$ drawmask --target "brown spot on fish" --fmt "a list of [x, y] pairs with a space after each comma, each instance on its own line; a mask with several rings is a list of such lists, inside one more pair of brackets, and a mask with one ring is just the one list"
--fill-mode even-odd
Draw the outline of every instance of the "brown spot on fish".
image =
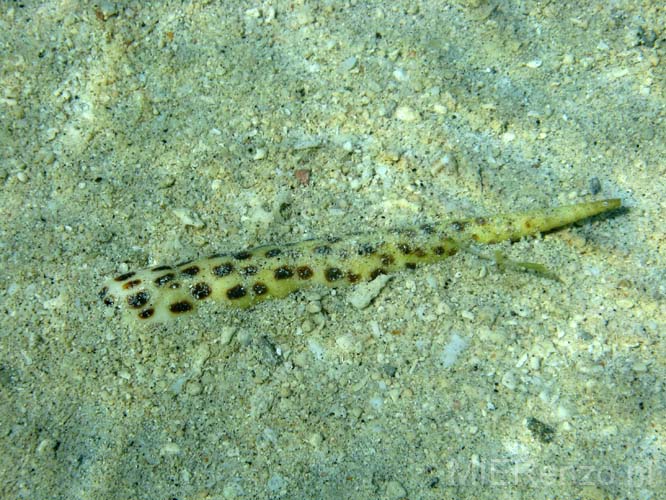
[[258, 268], [255, 266], [248, 266], [243, 268], [242, 268], [240, 272], [244, 275], [249, 276], [255, 275], [258, 271]]
[[397, 247], [400, 251], [402, 254], [407, 255], [411, 253], [411, 249], [409, 245], [405, 243], [399, 243], [397, 246]]
[[214, 267], [213, 268], [212, 270], [214, 275], [218, 277], [223, 277], [227, 276], [233, 272], [234, 268], [232, 264], [227, 262]]
[[336, 281], [340, 279], [344, 276], [344, 273], [338, 268], [333, 267], [331, 268], [327, 268], [324, 272], [325, 279], [330, 282], [332, 282]]
[[450, 223], [450, 225], [451, 229], [457, 232], [462, 232], [465, 228], [465, 222], [461, 221], [454, 221]]
[[132, 288], [137, 286], [142, 283], [142, 280], [138, 279], [136, 279], [127, 282], [123, 284], [122, 288], [126, 290], [128, 290]]
[[154, 308], [146, 308], [139, 313], [138, 316], [141, 319], [147, 319], [153, 316], [155, 311], [154, 312]]
[[332, 248], [330, 246], [326, 245], [321, 245], [313, 248], [313, 252], [319, 255], [327, 255], [331, 253], [332, 252]]
[[192, 286], [190, 291], [192, 295], [195, 299], [200, 300], [207, 298], [211, 293], [211, 289], [209, 285], [203, 281]]
[[386, 273], [385, 269], [381, 268], [375, 268], [370, 274], [370, 280], [372, 280], [376, 278], [380, 275], [386, 274]]
[[279, 280], [288, 279], [292, 277], [294, 273], [293, 272], [292, 268], [288, 266], [282, 266], [275, 269], [274, 274], [275, 279]]
[[114, 278], [114, 280], [119, 282], [124, 281], [130, 278], [136, 274], [135, 272], [129, 272], [124, 274], [123, 274]]
[[171, 304], [168, 309], [173, 313], [178, 314], [188, 312], [193, 310], [193, 305], [189, 301], [183, 300]]
[[435, 229], [434, 225], [432, 224], [427, 223], [421, 225], [420, 228], [425, 234], [429, 235], [434, 233]]
[[238, 299], [242, 298], [246, 296], [247, 292], [244, 286], [240, 284], [237, 285], [227, 290], [226, 294], [229, 299], [232, 300]]
[[133, 295], [127, 296], [127, 302], [130, 307], [134, 308], [138, 308], [142, 307], [147, 304], [150, 299], [150, 295], [147, 291], [143, 290]]
[[151, 269], [153, 272], [157, 272], [171, 269], [171, 266], [165, 265], [160, 265], [162, 266], [158, 266]]
[[358, 249], [358, 255], [362, 256], [374, 254], [376, 250], [375, 249], [373, 245], [365, 243], [365, 244], [360, 245]]
[[156, 286], [161, 287], [165, 285], [174, 279], [175, 279], [175, 277], [174, 273], [169, 273], [155, 279], [154, 282]]
[[241, 251], [243, 252], [236, 253], [234, 256], [235, 259], [240, 260], [246, 260], [251, 258], [252, 257], [252, 253], [249, 251]]
[[308, 266], [299, 266], [296, 270], [298, 277], [303, 280], [310, 279], [313, 275], [314, 273], [312, 269]]
[[197, 266], [191, 266], [182, 270], [181, 269], [181, 274], [185, 275], [186, 276], [193, 276], [197, 275], [200, 271], [200, 268]]
[[387, 254], [383, 254], [379, 257], [381, 257], [381, 262], [384, 266], [388, 266], [394, 263], [395, 259], [393, 255]]

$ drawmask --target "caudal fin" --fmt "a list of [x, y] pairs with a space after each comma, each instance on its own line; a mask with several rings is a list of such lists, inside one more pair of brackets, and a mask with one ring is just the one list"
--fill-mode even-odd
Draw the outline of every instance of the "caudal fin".
[[605, 212], [620, 208], [622, 204], [620, 199], [607, 199], [597, 201], [580, 203], [572, 205], [542, 209], [520, 213], [508, 214], [485, 218], [479, 218], [467, 221], [463, 225], [463, 231], [472, 239], [480, 243], [494, 243], [506, 240], [517, 240], [524, 237], [553, 230]]

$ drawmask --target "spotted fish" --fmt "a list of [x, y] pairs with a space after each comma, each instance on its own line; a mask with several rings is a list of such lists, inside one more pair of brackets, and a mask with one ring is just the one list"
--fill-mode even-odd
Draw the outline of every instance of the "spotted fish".
[[218, 254], [174, 265], [162, 265], [120, 275], [107, 281], [99, 295], [105, 305], [121, 309], [123, 313], [144, 322], [162, 322], [193, 312], [200, 303], [211, 300], [245, 308], [269, 298], [281, 298], [294, 291], [314, 284], [337, 286], [371, 280], [379, 275], [442, 260], [475, 243], [490, 244], [537, 234], [561, 227], [622, 206], [620, 199], [607, 199], [527, 212], [462, 220], [453, 220], [383, 233], [355, 234], [342, 238], [309, 240], [283, 245], [269, 245], [229, 254]]

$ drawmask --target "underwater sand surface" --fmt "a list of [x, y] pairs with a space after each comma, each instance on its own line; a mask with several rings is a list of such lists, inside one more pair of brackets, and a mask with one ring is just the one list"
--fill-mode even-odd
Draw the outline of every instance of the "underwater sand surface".
[[[0, 494], [1, 498], [108, 499], [347, 498], [418, 499], [666, 498], [665, 360], [666, 269], [664, 225], [666, 157], [664, 9], [647, 2], [476, 2], [232, 2], [0, 2]], [[97, 295], [105, 278], [139, 268], [263, 245], [415, 225], [444, 218], [476, 217], [617, 196], [627, 208], [541, 237], [477, 250], [544, 265], [562, 280], [500, 268], [468, 251], [435, 265], [397, 272], [373, 289], [315, 287], [243, 311], [207, 303], [194, 315], [151, 327], [125, 323]]]

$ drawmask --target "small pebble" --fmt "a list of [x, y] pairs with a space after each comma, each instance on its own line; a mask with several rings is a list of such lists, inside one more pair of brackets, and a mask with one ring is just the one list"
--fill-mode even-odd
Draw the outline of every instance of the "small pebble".
[[203, 388], [201, 384], [199, 382], [193, 381], [194, 382], [189, 382], [186, 386], [186, 390], [187, 394], [191, 396], [195, 396], [201, 394]]
[[186, 226], [191, 226], [199, 229], [204, 227], [204, 223], [203, 223], [198, 215], [193, 211], [187, 208], [177, 208], [172, 210], [173, 212], [182, 224]]
[[296, 141], [293, 147], [294, 150], [299, 151], [311, 149], [315, 149], [321, 147], [322, 143], [321, 139], [310, 137], [305, 138], [301, 138], [300, 140]]
[[346, 334], [336, 338], [336, 343], [337, 346], [342, 352], [347, 353], [355, 351], [355, 342], [354, 338], [352, 334]]
[[176, 180], [175, 176], [167, 175], [158, 182], [158, 186], [160, 189], [164, 189], [172, 187], [175, 184]]
[[38, 445], [36, 449], [37, 454], [41, 456], [45, 456], [53, 454], [56, 446], [56, 442], [50, 438], [44, 438]]
[[465, 310], [460, 312], [460, 314], [462, 318], [470, 321], [474, 321], [475, 317], [474, 313], [468, 310]]
[[397, 107], [395, 111], [395, 116], [398, 120], [406, 122], [413, 122], [419, 119], [419, 114], [412, 108], [408, 106], [405, 105]]
[[247, 9], [245, 12], [245, 16], [249, 18], [257, 18], [261, 17], [261, 12], [258, 8], [254, 7], [254, 8]]
[[265, 159], [267, 156], [267, 149], [265, 148], [257, 148], [252, 158], [256, 161]]
[[308, 347], [314, 358], [320, 361], [324, 359], [325, 355], [325, 348], [316, 340], [312, 338], [307, 340]]
[[222, 345], [226, 345], [230, 343], [236, 331], [236, 327], [227, 326], [223, 327], [219, 338], [221, 346]]
[[180, 454], [181, 449], [180, 448], [176, 443], [168, 443], [163, 446], [160, 450], [161, 455], [175, 455]]
[[315, 21], [315, 17], [309, 7], [302, 6], [295, 14], [295, 19], [297, 26], [304, 26], [312, 23]]
[[589, 182], [589, 188], [590, 194], [596, 195], [597, 194], [601, 191], [601, 185], [599, 179], [596, 177], [592, 177]]
[[355, 67], [357, 62], [357, 58], [353, 56], [350, 57], [346, 59], [340, 64], [339, 69], [342, 72], [347, 72], [351, 70]]
[[533, 417], [529, 417], [526, 422], [528, 430], [532, 433], [534, 437], [543, 443], [551, 443], [555, 435], [555, 429], [548, 425]]
[[264, 21], [265, 23], [269, 23], [274, 20], [276, 15], [276, 11], [275, 7], [271, 6], [269, 6], [265, 8], [263, 12], [264, 16]]
[[299, 184], [303, 186], [307, 186], [309, 184], [310, 176], [310, 170], [308, 169], [298, 169], [294, 171], [294, 176], [299, 183]]
[[441, 173], [448, 174], [458, 174], [458, 164], [455, 156], [449, 153], [445, 153], [441, 158], [435, 161], [431, 169], [431, 174], [436, 175]]
[[281, 475], [276, 473], [271, 476], [267, 482], [267, 489], [274, 494], [283, 490], [287, 488], [289, 482]]
[[459, 356], [469, 345], [469, 340], [453, 332], [449, 341], [444, 348], [440, 355], [440, 359], [442, 364], [445, 368], [449, 368], [453, 366]]
[[386, 485], [386, 497], [390, 500], [399, 500], [407, 496], [407, 492], [401, 483], [395, 480], [389, 480]]
[[309, 319], [305, 319], [301, 325], [301, 328], [304, 333], [309, 333], [313, 331], [314, 330], [314, 326], [313, 322]]
[[322, 434], [318, 432], [314, 432], [309, 436], [307, 440], [309, 444], [315, 448], [319, 448], [323, 442], [324, 439]]
[[515, 367], [517, 368], [521, 368], [527, 361], [528, 359], [528, 355], [527, 353], [523, 353], [516, 363]]
[[306, 307], [306, 311], [311, 314], [315, 314], [321, 312], [321, 303], [319, 302], [310, 302]]
[[556, 410], [556, 415], [559, 420], [565, 420], [571, 417], [571, 412], [568, 408], [563, 405], [559, 405]]
[[529, 361], [529, 365], [530, 369], [534, 371], [538, 371], [540, 368], [541, 362], [541, 358], [538, 356], [532, 356]]
[[516, 376], [514, 372], [512, 371], [507, 371], [502, 377], [501, 381], [502, 385], [509, 389], [510, 390], [515, 390], [518, 384]]
[[115, 2], [107, 1], [102, 1], [98, 3], [98, 8], [96, 12], [97, 17], [101, 20], [105, 21], [118, 13], [118, 8]]
[[351, 304], [351, 305], [357, 309], [363, 309], [369, 305], [375, 297], [377, 297], [386, 284], [390, 281], [391, 277], [387, 275], [380, 275], [372, 281], [360, 284], [348, 295], [348, 300]]
[[397, 81], [401, 82], [405, 82], [409, 79], [407, 75], [402, 68], [398, 68], [393, 71], [393, 76]]
[[223, 498], [228, 499], [242, 498], [243, 489], [238, 484], [231, 482], [224, 485], [222, 489], [222, 494]]

